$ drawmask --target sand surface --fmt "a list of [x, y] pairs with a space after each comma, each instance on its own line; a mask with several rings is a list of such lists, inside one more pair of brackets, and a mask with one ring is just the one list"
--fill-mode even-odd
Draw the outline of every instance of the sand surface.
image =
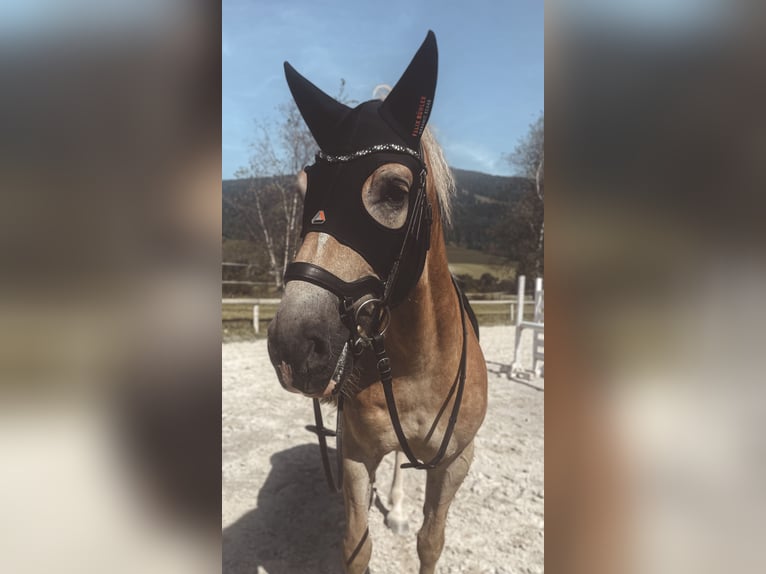
[[[342, 495], [328, 493], [315, 436], [303, 428], [313, 422], [311, 400], [283, 391], [268, 360], [265, 340], [223, 344], [222, 480], [223, 574], [341, 574], [341, 544], [344, 522]], [[447, 524], [445, 549], [436, 569], [442, 573], [543, 573], [543, 527], [544, 495], [543, 464], [544, 384], [542, 378], [518, 379], [509, 376], [513, 344], [513, 327], [482, 327], [481, 340], [489, 372], [489, 405], [487, 417], [476, 439], [476, 454], [471, 470], [453, 502]], [[416, 533], [421, 524], [425, 473], [408, 472], [406, 484], [409, 534], [395, 535], [383, 525], [394, 458], [390, 455], [383, 460], [376, 476], [376, 499], [370, 511], [370, 533], [373, 543], [371, 574], [396, 574], [417, 572]], [[522, 345], [523, 365], [531, 367], [529, 334]]]

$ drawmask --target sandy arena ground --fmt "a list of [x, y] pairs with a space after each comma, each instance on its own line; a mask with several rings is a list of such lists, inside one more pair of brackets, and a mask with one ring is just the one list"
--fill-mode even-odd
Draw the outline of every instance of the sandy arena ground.
[[[306, 424], [313, 424], [311, 401], [282, 390], [268, 360], [265, 340], [223, 344], [222, 480], [223, 574], [340, 574], [344, 514], [341, 494], [330, 494], [324, 478], [316, 436], [303, 429]], [[543, 463], [543, 379], [519, 380], [508, 377], [513, 341], [513, 327], [482, 327], [481, 340], [490, 373], [488, 415], [476, 439], [476, 452], [473, 467], [453, 502], [447, 524], [445, 548], [436, 570], [442, 573], [492, 574], [543, 573], [543, 522], [544, 500]], [[416, 532], [420, 527], [425, 475], [409, 470], [405, 487], [408, 496], [409, 534], [395, 535], [384, 526], [393, 463], [391, 454], [382, 462], [377, 474], [375, 501], [370, 511], [370, 533], [373, 543], [371, 574], [397, 574], [417, 572]], [[529, 335], [523, 346], [525, 366], [532, 364], [529, 358], [531, 342]]]

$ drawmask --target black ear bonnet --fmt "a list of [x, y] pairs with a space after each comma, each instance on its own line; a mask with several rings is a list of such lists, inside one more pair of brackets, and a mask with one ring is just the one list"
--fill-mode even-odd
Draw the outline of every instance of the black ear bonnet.
[[[375, 100], [367, 101], [352, 109], [324, 93], [285, 62], [285, 73], [289, 87], [300, 112], [321, 150], [314, 164], [306, 168], [307, 184], [302, 224], [302, 236], [311, 231], [327, 233], [365, 258], [386, 286], [387, 302], [394, 305], [402, 301], [418, 281], [423, 268], [430, 239], [431, 208], [426, 195], [426, 168], [420, 141], [430, 114], [436, 85], [438, 55], [435, 36], [430, 32], [401, 78], [384, 101]], [[380, 224], [369, 214], [364, 206], [361, 193], [364, 182], [377, 168], [386, 163], [401, 163], [411, 171], [413, 183], [409, 191], [407, 219], [400, 229], [390, 229]]]

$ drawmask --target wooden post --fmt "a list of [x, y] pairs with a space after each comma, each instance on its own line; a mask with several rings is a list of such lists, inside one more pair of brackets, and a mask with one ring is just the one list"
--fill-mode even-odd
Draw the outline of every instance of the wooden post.
[[253, 306], [253, 323], [254, 331], [256, 335], [259, 334], [259, 305], [257, 304]]

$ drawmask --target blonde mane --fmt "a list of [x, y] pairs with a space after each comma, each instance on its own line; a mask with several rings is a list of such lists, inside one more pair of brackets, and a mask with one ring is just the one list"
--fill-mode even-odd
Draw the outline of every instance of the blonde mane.
[[453, 174], [446, 161], [441, 147], [438, 143], [430, 128], [426, 127], [421, 140], [429, 173], [434, 184], [440, 210], [442, 223], [445, 227], [451, 225], [452, 219], [452, 201], [456, 193], [456, 188]]
[[[421, 140], [429, 175], [435, 187], [437, 199], [439, 204], [442, 224], [447, 227], [452, 224], [452, 201], [456, 193], [456, 188], [453, 174], [446, 161], [441, 147], [438, 143], [430, 127], [426, 127]], [[377, 85], [373, 91], [373, 98], [384, 100], [392, 88], [387, 85]]]

